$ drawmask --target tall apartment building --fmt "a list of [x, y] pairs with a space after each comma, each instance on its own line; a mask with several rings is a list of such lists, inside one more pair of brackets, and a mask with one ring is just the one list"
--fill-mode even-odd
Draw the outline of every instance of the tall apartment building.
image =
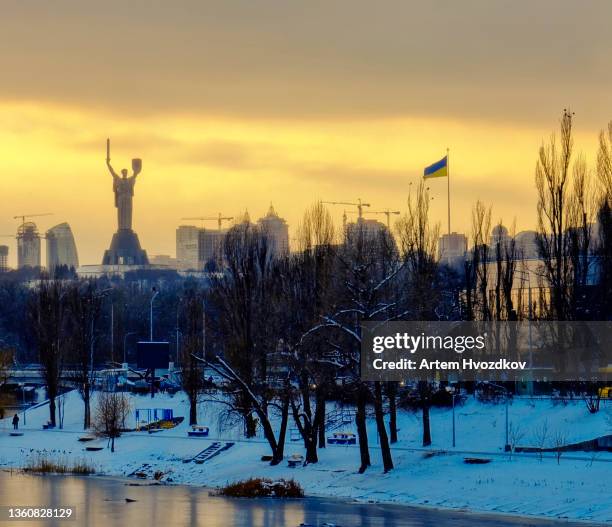
[[467, 237], [463, 234], [454, 232], [450, 234], [445, 234], [440, 237], [438, 241], [438, 255], [439, 261], [452, 267], [457, 267], [462, 266], [465, 259], [465, 255], [467, 250]]
[[4, 272], [8, 271], [8, 261], [9, 247], [5, 245], [0, 245], [0, 272]]
[[358, 235], [362, 235], [367, 238], [371, 239], [375, 239], [383, 232], [388, 230], [385, 224], [375, 219], [358, 218], [355, 222], [348, 223], [345, 227], [347, 238], [352, 238]]
[[222, 267], [223, 263], [223, 243], [227, 230], [225, 229], [200, 229], [198, 239], [198, 251], [199, 269], [208, 270], [212, 268], [218, 269]]
[[278, 216], [278, 215], [271, 204], [268, 212], [266, 215], [258, 220], [258, 225], [269, 237], [272, 247], [272, 253], [276, 256], [281, 256], [289, 252], [289, 238], [288, 225], [286, 221]]
[[51, 273], [57, 266], [65, 266], [76, 269], [79, 265], [76, 245], [72, 231], [68, 223], [61, 223], [49, 229], [46, 233], [46, 254], [47, 270]]
[[176, 250], [177, 268], [185, 270], [197, 270], [201, 268], [199, 264], [199, 234], [202, 229], [188, 225], [181, 225], [176, 230]]

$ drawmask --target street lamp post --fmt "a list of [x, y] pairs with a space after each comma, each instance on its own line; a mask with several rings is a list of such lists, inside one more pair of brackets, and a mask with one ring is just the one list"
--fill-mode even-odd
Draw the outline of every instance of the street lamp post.
[[179, 362], [180, 338], [181, 333], [180, 328], [179, 319], [180, 309], [182, 305], [182, 298], [179, 298], [177, 303], [176, 312], [176, 324], [175, 328], [176, 332], [176, 352], [175, 363], [178, 367]]
[[151, 298], [150, 303], [150, 342], [153, 342], [153, 303], [156, 297], [159, 293], [159, 292], [154, 286], [153, 291], [154, 293]]
[[509, 415], [508, 396], [508, 392], [506, 389], [505, 398], [505, 449], [507, 449], [509, 445]]
[[137, 332], [133, 331], [135, 332], [129, 332], [124, 335], [123, 344], [123, 363], [126, 364], [127, 362], [127, 358], [126, 349], [127, 339], [129, 336], [137, 334]]
[[111, 342], [111, 361], [114, 362], [114, 309], [114, 305], [111, 297], [111, 320], [110, 324]]
[[22, 396], [23, 414], [23, 425], [26, 426], [26, 410], [27, 410], [25, 398], [25, 382], [21, 384]]
[[529, 350], [529, 378], [528, 391], [530, 395], [533, 395], [533, 353], [532, 336], [533, 314], [532, 291], [530, 280], [530, 273], [527, 271], [520, 271], [515, 271], [520, 274], [522, 281], [525, 281], [525, 274], [528, 287], [528, 305], [529, 303], [528, 312], [529, 324], [528, 328]]
[[452, 444], [453, 448], [456, 447], [456, 430], [455, 411], [455, 400], [456, 394], [454, 391], [452, 394]]
[[[94, 352], [95, 342], [100, 335], [94, 336], [95, 324], [93, 315], [90, 321], [90, 386], [93, 386], [94, 376]], [[107, 288], [100, 291], [90, 297], [90, 306], [94, 298], [103, 298], [112, 292], [112, 288]], [[111, 303], [111, 318], [115, 317], [114, 316], [113, 309]], [[111, 340], [115, 338], [111, 330]]]
[[204, 300], [202, 300], [202, 357], [204, 360], [206, 356], [205, 352], [206, 348], [206, 313], [205, 309], [206, 309]]
[[505, 397], [505, 443], [504, 450], [507, 451], [509, 450], [509, 393], [508, 389], [503, 386], [489, 382], [491, 386], [498, 388], [504, 391]]
[[[153, 342], [153, 303], [159, 292], [155, 287], [152, 288], [153, 294], [150, 301], [150, 342]], [[151, 368], [151, 398], [154, 398], [155, 386], [154, 388], [155, 378], [155, 368]]]

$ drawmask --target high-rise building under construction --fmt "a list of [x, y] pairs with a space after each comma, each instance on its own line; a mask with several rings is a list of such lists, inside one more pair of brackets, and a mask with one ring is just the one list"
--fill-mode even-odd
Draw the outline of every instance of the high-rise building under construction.
[[19, 226], [17, 234], [17, 246], [18, 268], [31, 267], [40, 267], [41, 263], [41, 247], [40, 236], [36, 224], [32, 222], [24, 222]]

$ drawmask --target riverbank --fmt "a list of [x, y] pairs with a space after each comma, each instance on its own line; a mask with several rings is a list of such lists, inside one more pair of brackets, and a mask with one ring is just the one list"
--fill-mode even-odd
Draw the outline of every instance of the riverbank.
[[[225, 430], [221, 435], [216, 427], [221, 409], [203, 403], [198, 420], [211, 428], [211, 438], [187, 438], [187, 423], [158, 433], [129, 432], [116, 441], [116, 453], [111, 453], [103, 438], [80, 444], [82, 403], [75, 392], [67, 396], [64, 429], [43, 431], [41, 427], [47, 415], [44, 408], [37, 409], [27, 416], [28, 424], [21, 437], [11, 437], [6, 420], [0, 423], [0, 467], [23, 467], [29, 456], [43, 454], [68, 459], [86, 459], [102, 475], [123, 476], [138, 473], [152, 481], [156, 476], [161, 482], [216, 488], [237, 480], [252, 477], [296, 479], [309, 496], [333, 496], [365, 504], [382, 503], [552, 518], [604, 522], [612, 522], [612, 504], [609, 498], [609, 478], [612, 455], [605, 453], [594, 455], [583, 453], [564, 454], [558, 463], [554, 456], [509, 456], [502, 451], [504, 436], [504, 406], [483, 405], [472, 400], [457, 410], [457, 448], [450, 447], [450, 410], [432, 411], [432, 431], [434, 443], [431, 449], [419, 450], [420, 416], [403, 411], [400, 416], [400, 440], [393, 450], [395, 470], [383, 475], [374, 424], [370, 423], [372, 466], [363, 474], [357, 474], [358, 446], [330, 446], [320, 450], [320, 463], [289, 468], [286, 461], [274, 468], [260, 459], [270, 452], [263, 439], [242, 440], [240, 427]], [[568, 440], [585, 439], [608, 430], [604, 410], [598, 415], [590, 415], [581, 402], [557, 408], [549, 401], [536, 402], [515, 400], [510, 409], [510, 422], [524, 429], [524, 441], [531, 441], [531, 434], [546, 420], [551, 434], [564, 433]], [[133, 397], [133, 408], [173, 407], [175, 415], [186, 415], [185, 397], [177, 396]], [[215, 443], [233, 445], [204, 463], [184, 462]], [[466, 465], [464, 452], [475, 452], [492, 460], [486, 465]], [[301, 442], [287, 440], [286, 456], [303, 452]], [[99, 452], [87, 452], [85, 446], [98, 446]]]

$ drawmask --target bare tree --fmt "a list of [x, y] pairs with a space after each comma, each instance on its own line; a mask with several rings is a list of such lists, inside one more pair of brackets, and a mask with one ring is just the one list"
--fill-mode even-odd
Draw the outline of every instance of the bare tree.
[[38, 349], [40, 362], [49, 400], [49, 412], [51, 425], [56, 427], [56, 398], [59, 392], [59, 387], [64, 365], [65, 351], [63, 346], [65, 334], [65, 308], [63, 300], [64, 288], [60, 281], [41, 280], [32, 296], [29, 308], [30, 322], [33, 328]]
[[[595, 214], [594, 207], [595, 201], [589, 174], [583, 156], [573, 156], [573, 113], [565, 109], [561, 119], [559, 146], [553, 133], [549, 142], [541, 147], [535, 175], [538, 198], [538, 232], [536, 238], [543, 267], [543, 277], [548, 293], [540, 297], [540, 309], [547, 318], [554, 320], [581, 320], [592, 318], [592, 305], [588, 289], [589, 268], [592, 262], [592, 241], [591, 224]], [[565, 325], [561, 324], [556, 327], [552, 336], [555, 341], [556, 355], [556, 368], [564, 372], [571, 358], [567, 355], [571, 347], [567, 343], [576, 336], [569, 333]], [[600, 144], [600, 166], [605, 167], [605, 152]]]
[[[223, 354], [228, 364], [242, 382], [238, 384], [236, 392], [231, 395], [235, 398], [234, 408], [242, 414], [244, 419], [246, 437], [253, 437], [256, 433], [256, 423], [253, 417], [252, 398], [244, 386], [254, 390], [257, 385], [264, 394], [267, 375], [267, 352], [274, 344], [271, 311], [269, 280], [272, 258], [268, 237], [259, 228], [246, 220], [230, 229], [225, 238], [223, 251], [227, 269], [223, 275], [213, 278], [211, 286], [211, 298], [218, 314], [218, 334], [223, 346]], [[265, 411], [266, 402], [262, 402]]]
[[560, 460], [567, 442], [566, 434], [561, 430], [557, 430], [553, 436], [553, 445], [557, 462], [557, 464], [560, 464]]
[[[430, 202], [429, 191], [422, 180], [417, 188], [416, 196], [409, 195], [407, 213], [402, 216], [397, 224], [402, 256], [406, 271], [402, 277], [403, 293], [402, 305], [403, 309], [401, 318], [412, 320], [437, 320], [435, 310], [440, 292], [437, 282], [438, 267], [435, 256], [439, 233], [439, 226], [430, 224], [429, 212]], [[432, 385], [425, 380], [420, 380], [417, 391], [422, 412], [422, 446], [427, 446], [431, 444], [430, 412], [432, 392]]]
[[14, 350], [10, 348], [4, 346], [0, 344], [0, 387], [2, 387], [7, 381], [10, 375], [10, 370], [13, 365], [14, 359]]
[[599, 263], [598, 268], [598, 281], [597, 312], [593, 315], [602, 320], [607, 320], [612, 314], [612, 192], [612, 121], [609, 122], [606, 131], [602, 131], [600, 135], [599, 148], [597, 159], [597, 179], [599, 184], [598, 223], [598, 245], [594, 248]]
[[524, 436], [524, 433], [520, 426], [511, 422], [509, 426], [508, 434], [509, 448], [509, 456], [511, 460], [515, 452], [517, 447]]
[[346, 229], [345, 240], [337, 255], [336, 284], [336, 300], [330, 313], [321, 316], [321, 321], [305, 334], [303, 340], [322, 331], [329, 335], [331, 344], [337, 351], [336, 362], [341, 365], [343, 374], [349, 381], [345, 386], [351, 388], [355, 396], [356, 408], [355, 418], [359, 442], [361, 463], [359, 470], [362, 474], [371, 463], [370, 458], [366, 422], [366, 410], [369, 403], [373, 403], [385, 472], [394, 468], [384, 419], [381, 381], [369, 383], [360, 379], [361, 323], [368, 321], [385, 322], [400, 317], [400, 304], [390, 295], [395, 281], [405, 267], [405, 262], [398, 261], [397, 254], [394, 262], [386, 261], [390, 254], [386, 254], [395, 244], [386, 227], [374, 232], [367, 230], [361, 220]]
[[296, 426], [302, 437], [306, 451], [305, 463], [314, 463], [318, 462], [317, 447], [325, 448], [326, 395], [338, 372], [338, 362], [334, 360], [337, 353], [322, 334], [313, 334], [305, 340], [303, 335], [319, 321], [321, 316], [328, 313], [334, 301], [334, 269], [336, 261], [335, 230], [329, 211], [318, 201], [306, 211], [298, 230], [298, 252], [284, 262], [280, 269], [279, 278], [276, 282], [280, 287], [279, 302], [280, 329], [291, 368], [297, 382], [297, 389], [291, 399], [292, 412]]
[[203, 310], [203, 300], [196, 290], [188, 289], [181, 304], [184, 313], [185, 325], [183, 336], [183, 345], [181, 349], [181, 374], [182, 386], [189, 400], [190, 407], [189, 414], [189, 425], [197, 425], [197, 407], [199, 395], [204, 388], [203, 369], [200, 362], [195, 358], [198, 354], [203, 357], [203, 326], [204, 321]]
[[93, 360], [97, 326], [101, 314], [102, 298], [95, 281], [90, 281], [83, 283], [75, 282], [69, 286], [65, 293], [66, 301], [66, 336], [65, 343], [67, 350], [67, 360], [70, 364], [67, 368], [67, 375], [76, 385], [84, 404], [83, 428], [87, 430], [91, 425], [91, 415], [90, 404], [93, 381]]
[[97, 404], [94, 425], [96, 431], [109, 439], [111, 446], [111, 452], [115, 452], [115, 439], [120, 437], [122, 431], [125, 427], [125, 421], [130, 411], [130, 405], [129, 400], [125, 394], [120, 392], [99, 392], [97, 400]]
[[536, 239], [545, 270], [546, 278], [551, 290], [552, 318], [558, 320], [567, 320], [569, 307], [568, 288], [570, 273], [570, 263], [567, 244], [568, 240], [566, 234], [569, 185], [571, 173], [573, 148], [573, 113], [565, 109], [561, 118], [560, 147], [553, 133], [548, 143], [541, 145], [535, 173], [535, 179], [538, 196], [538, 231]]
[[6, 383], [9, 378], [10, 374], [10, 368], [12, 367], [14, 359], [14, 351], [11, 349], [0, 344], [0, 419], [4, 417], [4, 412], [2, 394], [3, 392], [2, 388]]
[[[269, 391], [263, 394], [252, 385], [248, 384], [228, 362], [220, 356], [216, 356], [214, 360], [209, 360], [194, 356], [194, 359], [205, 364], [219, 375], [226, 381], [225, 388], [227, 394], [239, 391], [241, 395], [240, 399], [242, 405], [244, 400], [259, 419], [266, 439], [272, 451], [271, 465], [277, 465], [282, 461], [284, 453], [284, 445], [288, 420], [289, 404], [289, 391], [288, 378], [282, 390], [281, 423], [279, 434], [276, 436], [269, 416], [268, 407], [272, 405], [277, 406], [273, 399], [273, 394]], [[238, 411], [243, 412], [243, 408], [236, 408], [236, 403], [224, 402], [234, 412]]]
[[572, 184], [569, 199], [567, 215], [567, 223], [568, 227], [566, 231], [568, 249], [571, 271], [568, 288], [569, 306], [570, 319], [585, 319], [590, 308], [588, 304], [587, 293], [588, 279], [591, 262], [590, 256], [593, 248], [591, 227], [595, 213], [594, 209], [595, 199], [592, 188], [590, 174], [587, 169], [585, 160], [583, 156], [579, 156], [574, 163]]
[[278, 371], [290, 370], [295, 388], [291, 394], [290, 405], [295, 424], [302, 437], [306, 451], [305, 463], [314, 463], [318, 461], [317, 449], [320, 429], [324, 428], [326, 392], [333, 379], [336, 370], [333, 358], [324, 352], [329, 347], [320, 335], [314, 336], [310, 339], [301, 340], [304, 332], [313, 325], [318, 318], [318, 310], [323, 307], [319, 299], [321, 292], [315, 282], [322, 285], [327, 281], [318, 273], [321, 269], [311, 258], [307, 251], [290, 256], [275, 266], [274, 274], [277, 278], [273, 281], [278, 293], [274, 295], [277, 303], [276, 315], [280, 338], [276, 351], [270, 359]]
[[491, 219], [492, 211], [491, 207], [487, 208], [481, 201], [477, 201], [472, 210], [472, 237], [473, 245], [471, 259], [471, 271], [473, 274], [473, 285], [474, 289], [473, 298], [473, 313], [476, 318], [482, 320], [491, 320], [492, 316], [489, 299], [489, 265], [491, 256], [489, 252], [488, 238], [491, 228]]
[[534, 444], [538, 449], [538, 454], [541, 462], [543, 458], [543, 452], [546, 447], [547, 442], [549, 437], [549, 432], [548, 421], [545, 419], [542, 423], [535, 428], [533, 435]]
[[599, 148], [597, 158], [597, 174], [601, 189], [602, 199], [608, 203], [612, 203], [612, 121], [610, 121], [606, 131], [602, 130], [599, 139]]

